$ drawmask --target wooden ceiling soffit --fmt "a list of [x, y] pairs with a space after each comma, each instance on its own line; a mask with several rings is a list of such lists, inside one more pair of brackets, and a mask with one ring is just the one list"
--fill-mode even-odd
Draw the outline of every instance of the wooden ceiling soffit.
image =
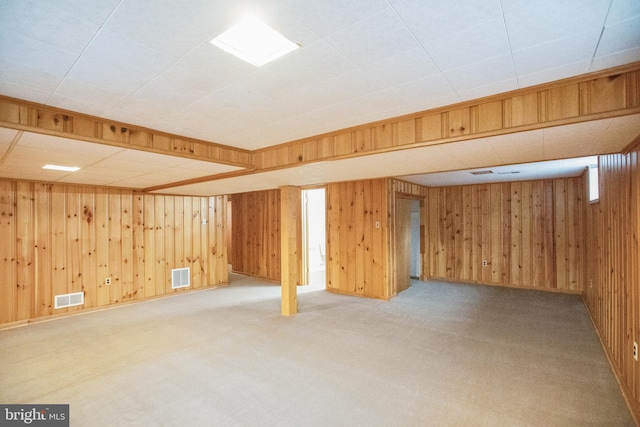
[[281, 169], [319, 161], [335, 160], [396, 150], [421, 147], [525, 131], [640, 113], [640, 62], [625, 66], [580, 76], [436, 109], [359, 126], [257, 150], [253, 152], [253, 162], [257, 172]]
[[0, 127], [32, 132], [137, 150], [229, 165], [252, 169], [252, 155], [250, 151], [214, 143], [169, 134], [119, 123], [37, 104], [0, 95]]

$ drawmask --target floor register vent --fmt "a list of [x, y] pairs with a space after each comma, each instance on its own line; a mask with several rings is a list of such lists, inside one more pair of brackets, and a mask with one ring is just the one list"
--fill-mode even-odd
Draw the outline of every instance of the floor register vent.
[[73, 306], [84, 305], [84, 292], [78, 292], [76, 293], [72, 293], [66, 294], [56, 295], [54, 299], [54, 308], [57, 309], [69, 307]]
[[188, 267], [186, 268], [172, 269], [172, 289], [183, 288], [190, 286], [190, 268]]

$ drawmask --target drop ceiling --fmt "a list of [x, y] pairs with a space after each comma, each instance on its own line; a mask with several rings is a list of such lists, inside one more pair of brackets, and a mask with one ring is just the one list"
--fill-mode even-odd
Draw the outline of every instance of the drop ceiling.
[[[236, 1], [68, 0], [19, 0], [0, 3], [0, 94], [155, 130], [251, 150], [348, 127], [640, 61], [640, 3], [636, 0], [500, 0], [476, 1], [375, 0], [325, 1], [276, 0], [241, 3]], [[426, 184], [459, 183], [461, 178], [439, 178], [435, 173], [457, 171], [458, 177], [469, 175], [466, 169], [522, 164], [542, 170], [555, 169], [533, 163], [619, 151], [640, 133], [638, 117], [628, 117], [362, 157], [173, 188], [167, 192], [204, 195], [247, 191], [287, 184], [308, 184], [380, 176], [400, 176]], [[239, 169], [229, 166], [4, 129], [0, 134], [0, 177], [144, 189]], [[302, 48], [258, 69], [208, 43], [250, 11]], [[57, 158], [76, 161], [84, 168], [74, 174], [42, 171], [40, 163]], [[567, 163], [559, 162], [554, 173], [566, 172]], [[621, 138], [611, 141], [611, 131]]]

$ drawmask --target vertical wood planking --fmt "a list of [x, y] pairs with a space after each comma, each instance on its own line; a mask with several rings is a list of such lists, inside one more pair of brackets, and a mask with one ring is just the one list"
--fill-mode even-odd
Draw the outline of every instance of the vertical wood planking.
[[341, 293], [386, 299], [390, 296], [388, 272], [388, 241], [387, 232], [389, 220], [387, 180], [382, 179], [345, 183], [333, 183], [326, 186], [327, 214], [327, 289]]
[[[17, 320], [15, 304], [17, 300], [16, 295], [16, 245], [10, 244], [8, 245], [4, 244], [0, 246], [0, 291], [2, 295], [0, 299], [0, 322], [5, 323]], [[16, 182], [0, 180], [0, 237], [3, 242], [16, 242], [16, 237], [15, 223], [16, 217]]]
[[[105, 306], [126, 300], [156, 296], [170, 292], [170, 286], [166, 288], [167, 270], [180, 267], [174, 260], [183, 260], [186, 254], [194, 259], [199, 259], [203, 241], [208, 241], [210, 230], [221, 246], [211, 264], [204, 264], [202, 277], [210, 277], [212, 284], [220, 285], [227, 282], [227, 262], [224, 247], [225, 209], [214, 210], [206, 225], [200, 223], [201, 207], [208, 208], [208, 198], [143, 195], [123, 190], [0, 180], [0, 238], [9, 243], [0, 247], [0, 324], [24, 321], [45, 316]], [[185, 208], [178, 225], [191, 236], [180, 235], [180, 249], [166, 244], [164, 225], [165, 213], [172, 219], [176, 204], [186, 203], [192, 208]], [[60, 309], [54, 309], [54, 296], [73, 292], [85, 292], [85, 305]], [[212, 197], [212, 203], [223, 207], [226, 197]], [[112, 278], [111, 285], [104, 284], [107, 277]], [[191, 252], [185, 249], [184, 241], [192, 248]], [[199, 242], [197, 251], [191, 242]], [[201, 281], [198, 286], [210, 286]]]
[[110, 296], [109, 298], [110, 287], [105, 285], [105, 280], [109, 275], [109, 247], [108, 243], [109, 237], [109, 200], [107, 190], [98, 188], [95, 192], [95, 210], [94, 221], [96, 228], [96, 252], [97, 274], [96, 306], [104, 306], [110, 304]]
[[34, 272], [35, 240], [33, 233], [34, 216], [33, 195], [33, 184], [25, 182], [18, 182], [16, 190], [16, 229], [15, 233], [16, 251], [16, 283], [15, 308], [17, 315], [17, 320], [25, 320], [31, 318], [34, 314], [34, 301], [35, 297], [34, 282], [35, 270]]
[[257, 192], [234, 194], [232, 198], [232, 221], [233, 231], [231, 236], [233, 253], [232, 260], [233, 271], [260, 277], [280, 282], [280, 194], [278, 190], [269, 190]]
[[[581, 251], [584, 236], [580, 231], [585, 219], [578, 213], [583, 206], [581, 192], [582, 184], [580, 178], [435, 188], [426, 189], [428, 212], [428, 225], [424, 237], [428, 245], [430, 262], [426, 263], [427, 277], [444, 278], [506, 286], [550, 289], [557, 289], [568, 292], [580, 292], [579, 283], [584, 262]], [[481, 264], [487, 260], [487, 267]]]
[[145, 236], [144, 213], [144, 196], [139, 193], [134, 193], [131, 215], [132, 219], [132, 243], [133, 247], [132, 262], [132, 272], [133, 274], [131, 286], [131, 298], [135, 300], [144, 296], [146, 265], [145, 248]]
[[144, 281], [143, 285], [142, 296], [146, 298], [151, 297], [156, 295], [155, 273], [157, 261], [156, 252], [155, 231], [156, 227], [155, 218], [155, 206], [156, 196], [145, 194], [143, 199], [144, 243]]
[[81, 251], [81, 277], [82, 289], [85, 293], [85, 307], [95, 307], [97, 303], [98, 284], [97, 279], [96, 237], [96, 228], [94, 219], [95, 211], [95, 192], [88, 188], [81, 188], [81, 195], [80, 206], [81, 214], [80, 219]]
[[[60, 185], [54, 184], [51, 189], [51, 210], [52, 244], [51, 248], [52, 282], [52, 295], [66, 294], [70, 292], [66, 271], [67, 248], [66, 219], [66, 196], [65, 187]], [[54, 311], [55, 313], [68, 311], [67, 308]]]
[[[36, 275], [34, 279], [36, 285], [35, 308], [35, 317], [40, 317], [49, 315], [53, 313], [52, 277], [51, 272], [52, 267], [51, 262], [51, 198], [50, 184], [36, 184], [34, 201], [35, 205], [35, 228], [36, 252], [35, 256], [36, 264]], [[3, 210], [0, 206], [0, 212]], [[3, 234], [0, 230], [0, 236]]]
[[640, 260], [639, 240], [640, 234], [640, 166], [638, 162], [640, 147], [636, 146], [629, 153], [604, 156], [600, 157], [600, 201], [587, 205], [586, 247], [583, 252], [587, 258], [583, 288], [587, 305], [618, 378], [636, 416], [640, 416], [640, 370], [632, 354], [633, 342], [640, 342], [640, 293], [638, 285], [640, 278], [639, 268]]

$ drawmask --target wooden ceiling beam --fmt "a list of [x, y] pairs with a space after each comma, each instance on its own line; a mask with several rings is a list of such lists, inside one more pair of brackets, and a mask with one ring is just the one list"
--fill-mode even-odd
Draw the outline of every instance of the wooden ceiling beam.
[[545, 128], [640, 113], [640, 62], [625, 66], [580, 76], [431, 110], [354, 127], [261, 149], [253, 151], [253, 161], [256, 171], [276, 170], [321, 161], [335, 160], [404, 149], [415, 148]]
[[0, 96], [0, 127], [78, 140], [143, 151], [247, 168], [252, 168], [252, 153], [247, 150], [161, 132], [46, 106], [12, 98]]

